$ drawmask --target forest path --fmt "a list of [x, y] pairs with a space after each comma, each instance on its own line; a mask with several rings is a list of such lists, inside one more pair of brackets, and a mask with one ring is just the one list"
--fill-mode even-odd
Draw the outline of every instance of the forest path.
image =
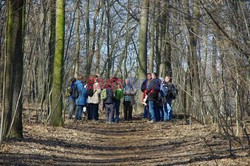
[[238, 147], [233, 150], [237, 154], [235, 160], [228, 157], [228, 149], [227, 142], [215, 134], [213, 127], [206, 126], [202, 126], [198, 124], [188, 125], [184, 125], [182, 120], [174, 120], [174, 122], [150, 124], [145, 119], [138, 119], [131, 122], [122, 122], [118, 124], [106, 125], [103, 119], [98, 123], [85, 121], [78, 123], [71, 121], [67, 121], [64, 128], [56, 128], [34, 124], [25, 124], [25, 137], [22, 141], [13, 140], [3, 145], [0, 151], [0, 165], [83, 165], [229, 165], [233, 164], [238, 165], [248, 165], [250, 160], [245, 155]]

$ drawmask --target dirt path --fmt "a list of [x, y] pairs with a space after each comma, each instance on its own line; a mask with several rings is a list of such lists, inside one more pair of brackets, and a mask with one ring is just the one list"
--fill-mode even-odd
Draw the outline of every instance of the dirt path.
[[249, 157], [246, 157], [246, 152], [242, 152], [240, 148], [234, 148], [235, 158], [231, 160], [228, 156], [228, 151], [227, 142], [215, 134], [212, 127], [204, 127], [200, 125], [183, 125], [181, 120], [176, 120], [172, 123], [164, 123], [150, 124], [145, 120], [139, 119], [129, 123], [123, 123], [107, 125], [102, 121], [98, 123], [88, 122], [79, 123], [67, 122], [64, 128], [53, 128], [40, 125], [28, 124], [25, 125], [25, 139], [20, 141], [14, 140], [7, 143], [2, 146], [0, 152], [0, 164], [7, 165], [248, 165], [250, 161]]

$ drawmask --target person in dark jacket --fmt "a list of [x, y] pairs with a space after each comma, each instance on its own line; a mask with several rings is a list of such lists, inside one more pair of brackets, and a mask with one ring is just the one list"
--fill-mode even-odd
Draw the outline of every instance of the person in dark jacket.
[[148, 95], [147, 99], [149, 104], [149, 109], [150, 117], [151, 121], [149, 122], [153, 123], [156, 122], [156, 118], [158, 117], [156, 117], [158, 114], [157, 104], [158, 98], [158, 94], [160, 91], [161, 84], [161, 80], [159, 79], [158, 78], [158, 74], [156, 73], [152, 73], [152, 80], [149, 85], [147, 91], [147, 97]]
[[106, 92], [107, 96], [104, 102], [105, 103], [106, 117], [106, 123], [109, 124], [114, 122], [114, 113], [115, 109], [114, 105], [115, 103], [115, 99], [114, 94], [112, 89], [112, 85], [108, 85], [106, 89]]
[[172, 82], [172, 78], [170, 76], [166, 76], [164, 81], [163, 85], [165, 88], [167, 92], [166, 97], [166, 102], [164, 104], [164, 121], [169, 121], [173, 119], [173, 114], [172, 103], [173, 99], [177, 96], [174, 97], [173, 93], [174, 89], [176, 89], [173, 83]]
[[76, 104], [75, 102], [76, 98], [73, 94], [73, 92], [75, 88], [75, 86], [76, 78], [72, 78], [71, 80], [70, 91], [70, 95], [68, 101], [69, 99], [69, 119], [72, 119], [73, 112], [74, 112], [76, 108]]
[[[146, 97], [147, 88], [149, 84], [152, 79], [151, 73], [148, 73], [147, 75], [147, 79], [143, 82], [141, 86], [141, 90], [144, 94], [143, 95], [143, 100], [142, 98], [143, 102], [145, 97]], [[145, 105], [144, 110], [144, 118], [149, 118], [150, 117], [149, 114], [149, 109], [148, 105], [149, 104]], [[147, 103], [147, 99], [146, 102], [144, 103]]]
[[82, 116], [83, 108], [87, 106], [87, 90], [85, 86], [84, 87], [83, 77], [84, 76], [80, 75], [79, 74], [78, 79], [75, 83], [78, 91], [79, 92], [79, 96], [76, 100], [77, 110], [75, 118], [77, 120], [81, 120], [82, 118]]

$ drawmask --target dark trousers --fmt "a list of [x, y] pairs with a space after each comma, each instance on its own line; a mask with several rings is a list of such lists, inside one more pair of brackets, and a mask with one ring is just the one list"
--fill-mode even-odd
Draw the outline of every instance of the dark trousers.
[[99, 119], [98, 108], [98, 104], [88, 104], [87, 110], [88, 114], [88, 120], [98, 120]]
[[163, 106], [158, 106], [157, 112], [156, 115], [156, 120], [159, 121], [163, 121], [164, 117], [164, 115]]
[[114, 120], [114, 110], [115, 112], [114, 104], [112, 103], [110, 104], [105, 104], [106, 116], [106, 122], [113, 122]]
[[120, 120], [120, 109], [119, 111], [120, 107], [120, 100], [116, 100], [115, 103], [115, 120], [118, 124]]
[[132, 106], [130, 101], [124, 101], [124, 120], [132, 120]]
[[149, 110], [148, 101], [146, 106], [144, 106], [144, 118], [149, 118], [150, 117], [149, 114]]

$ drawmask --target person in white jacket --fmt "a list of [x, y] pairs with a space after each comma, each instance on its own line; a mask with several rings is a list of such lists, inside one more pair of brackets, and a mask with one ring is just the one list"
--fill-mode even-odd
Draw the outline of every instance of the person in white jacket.
[[99, 112], [98, 114], [100, 99], [101, 88], [100, 85], [97, 80], [98, 79], [98, 75], [95, 75], [92, 79], [94, 80], [92, 80], [93, 82], [93, 86], [90, 87], [93, 88], [92, 95], [88, 95], [87, 104], [88, 102], [87, 112], [88, 110], [88, 119], [91, 120], [97, 121], [99, 118]]

